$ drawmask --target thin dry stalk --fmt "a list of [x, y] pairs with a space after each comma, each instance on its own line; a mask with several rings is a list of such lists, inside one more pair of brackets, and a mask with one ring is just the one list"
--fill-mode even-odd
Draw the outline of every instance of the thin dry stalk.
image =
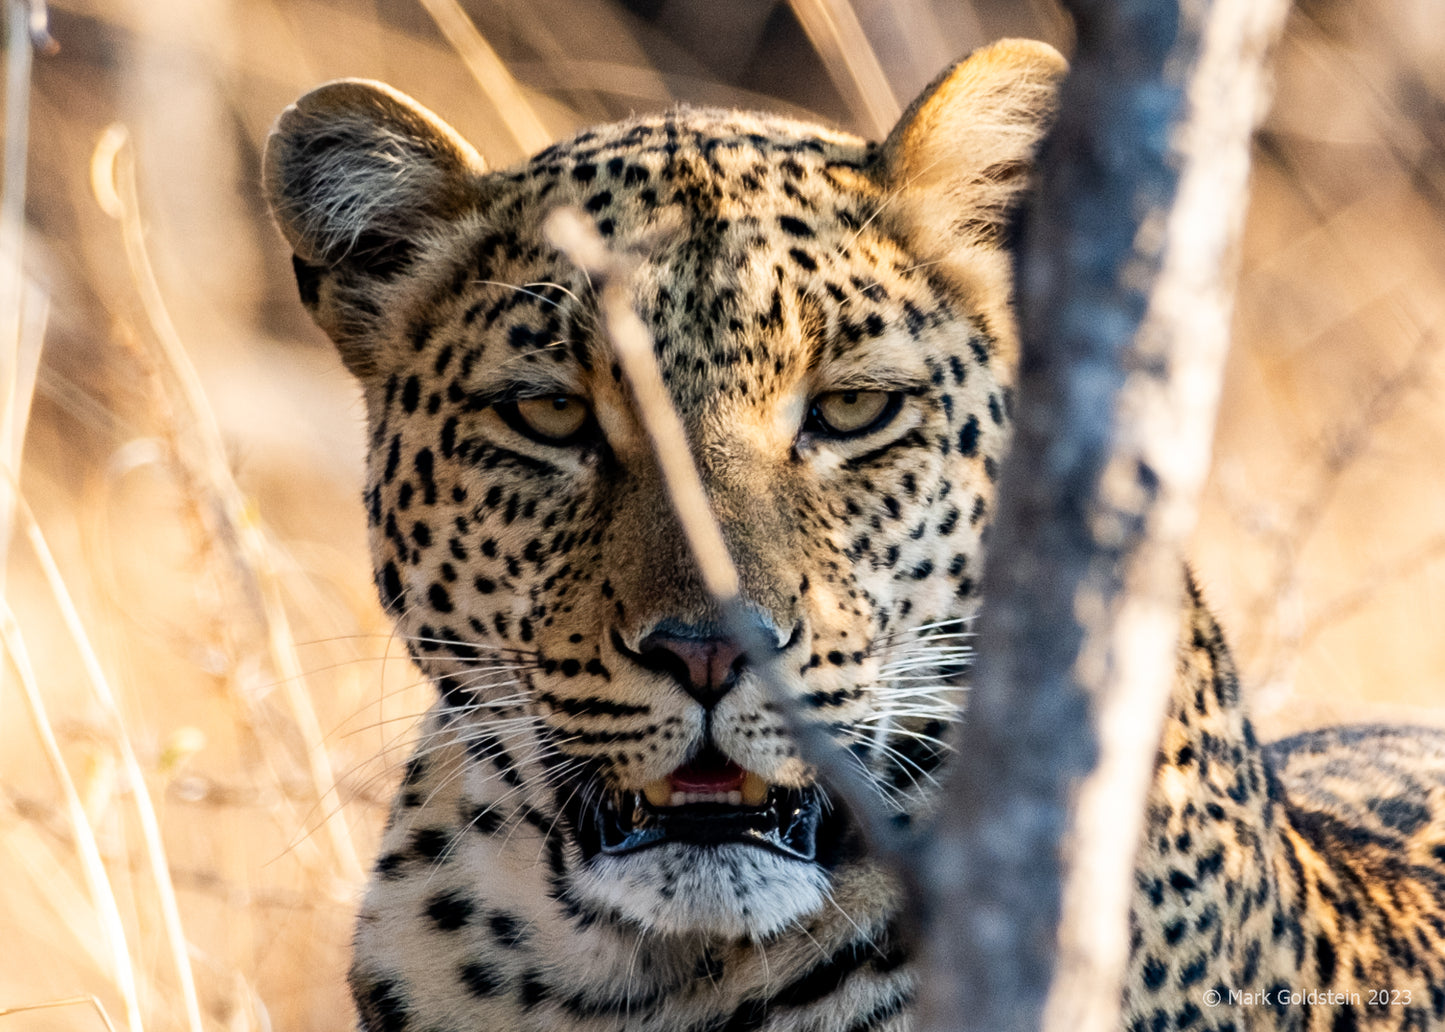
[[[233, 537], [217, 526], [216, 506], [203, 471], [189, 454], [190, 434], [177, 410], [153, 354], [129, 325], [121, 324], [117, 332], [121, 346], [130, 353], [141, 371], [140, 392], [149, 398], [158, 436], [133, 440], [113, 453], [102, 477], [90, 478], [77, 509], [82, 518], [86, 565], [96, 579], [107, 611], [99, 627], [133, 624], [151, 637], [177, 636], [186, 648], [195, 648], [195, 628], [151, 626], [143, 621], [144, 610], [133, 606], [129, 591], [116, 581], [117, 555], [109, 515], [116, 507], [110, 494], [119, 481], [139, 468], [154, 465], [178, 484], [179, 517], [191, 526], [204, 555], [200, 574], [207, 588], [192, 584], [192, 591], [208, 589], [218, 599], [227, 589], [223, 576], [237, 567], [232, 547]], [[238, 648], [237, 636], [228, 632], [237, 619], [232, 608], [224, 605], [217, 611], [192, 615], [207, 625], [207, 653], [215, 642], [231, 689], [224, 697], [234, 704], [234, 722], [259, 755], [265, 773], [248, 763], [248, 771], [281, 789], [272, 817], [292, 831], [292, 848], [313, 869], [331, 869], [335, 859], [327, 860], [325, 840], [306, 829], [306, 816], [292, 792], [290, 734], [277, 735], [258, 700], [278, 684], [275, 678], [260, 678], [252, 656]], [[111, 635], [112, 648], [125, 649], [134, 636], [121, 631]], [[242, 586], [253, 613], [261, 609], [249, 580]], [[214, 669], [218, 658], [204, 654], [193, 657], [204, 669]], [[312, 813], [323, 808], [314, 792], [306, 793]], [[340, 818], [341, 803], [328, 816]], [[134, 550], [134, 545], [122, 541], [120, 548]]]
[[849, 0], [790, 0], [790, 6], [828, 70], [830, 78], [842, 94], [866, 132], [875, 138], [882, 139], [900, 117], [901, 109], [887, 78]]
[[0, 408], [0, 461], [7, 462], [12, 470], [19, 470], [38, 376], [41, 354], [50, 311], [50, 299], [46, 291], [37, 284], [27, 281], [23, 289], [16, 361], [10, 381], [0, 385], [5, 394]]
[[363, 876], [363, 867], [343, 815], [339, 790], [290, 627], [273, 558], [274, 547], [231, 472], [220, 431], [198, 375], [171, 320], [149, 260], [125, 128], [112, 125], [97, 145], [92, 164], [92, 187], [104, 211], [120, 222], [130, 268], [165, 366], [177, 383], [183, 408], [193, 430], [191, 437], [201, 457], [189, 471], [223, 531], [222, 538], [233, 551], [234, 567], [243, 573], [259, 606], [267, 636], [269, 654], [305, 750], [307, 768], [326, 837], [344, 880], [353, 884]]
[[552, 136], [538, 117], [523, 90], [456, 0], [420, 0], [448, 41], [456, 51], [524, 154], [530, 155], [552, 143]]
[[116, 1032], [115, 1027], [103, 1005], [94, 995], [87, 995], [71, 997], [38, 1003], [0, 1009], [0, 1018], [39, 1010], [75, 1006], [88, 1006], [93, 1009], [108, 1032]]
[[0, 261], [3, 265], [3, 281], [0, 285], [0, 316], [6, 320], [9, 339], [18, 321], [20, 290], [22, 279], [22, 248], [24, 229], [31, 62], [30, 11], [24, 0], [11, 0], [7, 3], [5, 112], [4, 117], [3, 186], [0, 190]]
[[[3, 183], [0, 187], [0, 391], [4, 392], [3, 418], [0, 422], [0, 460], [8, 463], [11, 471], [19, 471], [15, 416], [21, 397], [19, 385], [26, 362], [23, 334], [25, 207], [32, 50], [30, 9], [24, 0], [9, 0], [6, 6], [6, 73], [4, 118]], [[7, 480], [0, 480], [0, 589], [4, 584], [8, 547], [12, 532], [14, 500]], [[28, 391], [23, 404], [28, 408]]]
[[598, 292], [611, 342], [633, 393], [634, 404], [652, 445], [676, 514], [695, 557], [707, 592], [720, 602], [737, 601], [740, 581], [686, 442], [687, 432], [673, 405], [655, 360], [650, 333], [632, 308], [628, 284], [630, 268], [609, 250], [599, 233], [577, 212], [566, 208], [551, 215], [547, 225], [548, 239], [590, 276]]
[[[124, 1003], [128, 1028], [133, 1032], [143, 1029], [135, 974], [117, 901], [81, 798], [62, 756], [20, 628], [7, 601], [0, 597], [0, 634], [12, 666], [18, 676], [37, 737], [61, 789], [78, 856], [102, 935], [110, 952], [115, 983]], [[27, 1010], [29, 1006], [0, 1010], [0, 1015]], [[35, 1007], [58, 1006], [79, 1001], [62, 1001], [52, 1004], [30, 1005]], [[142, 782], [136, 789], [138, 797], [146, 791]]]
[[131, 785], [152, 881], [156, 888], [162, 921], [177, 977], [188, 1026], [195, 1032], [202, 1032], [199, 1004], [186, 940], [155, 807], [117, 700], [60, 571], [41, 529], [22, 497], [17, 508], [20, 524], [79, 655], [92, 693], [110, 725], [122, 767]]
[[0, 482], [0, 593], [5, 589], [9, 546], [13, 529], [16, 498], [10, 483], [19, 483], [24, 446], [35, 389], [49, 312], [49, 298], [41, 288], [27, 281], [22, 288], [13, 348], [4, 348], [6, 361], [0, 371], [0, 470], [7, 474]]
[[872, 854], [907, 875], [903, 844], [886, 819], [880, 797], [819, 723], [807, 718], [791, 694], [785, 690], [775, 642], [767, 641], [748, 614], [739, 594], [740, 580], [688, 445], [688, 436], [660, 374], [649, 332], [633, 308], [630, 293], [631, 263], [609, 249], [592, 224], [574, 209], [559, 209], [548, 218], [547, 239], [588, 275], [597, 294], [611, 345], [629, 386], [635, 411], [650, 441], [673, 508], [708, 593], [720, 609], [728, 634], [741, 645], [750, 665], [781, 709], [802, 756], [819, 771], [819, 781], [842, 801], [858, 825]]

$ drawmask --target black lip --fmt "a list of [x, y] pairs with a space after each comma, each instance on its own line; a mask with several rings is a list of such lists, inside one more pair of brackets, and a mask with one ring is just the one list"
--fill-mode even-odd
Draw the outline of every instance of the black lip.
[[640, 794], [603, 791], [580, 805], [578, 815], [578, 839], [588, 860], [595, 855], [624, 856], [669, 843], [706, 847], [734, 843], [756, 846], [795, 860], [811, 863], [819, 859], [819, 831], [825, 820], [821, 794], [815, 789], [789, 789], [773, 786], [762, 806], [752, 807], [705, 803], [663, 808], [652, 807]]

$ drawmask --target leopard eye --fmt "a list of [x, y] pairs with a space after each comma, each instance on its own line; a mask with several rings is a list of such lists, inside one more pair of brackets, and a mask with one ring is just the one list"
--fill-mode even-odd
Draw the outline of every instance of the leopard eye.
[[541, 443], [559, 445], [576, 443], [588, 435], [594, 425], [590, 408], [581, 398], [573, 395], [552, 395], [497, 404], [496, 410], [505, 422], [524, 436]]
[[901, 406], [902, 393], [871, 390], [843, 390], [824, 393], [815, 398], [804, 429], [836, 438], [844, 438], [858, 436], [880, 428], [892, 419]]

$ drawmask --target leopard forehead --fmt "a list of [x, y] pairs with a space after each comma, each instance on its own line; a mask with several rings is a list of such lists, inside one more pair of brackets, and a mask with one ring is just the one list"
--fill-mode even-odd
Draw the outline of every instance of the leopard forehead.
[[[481, 207], [430, 247], [425, 261], [404, 265], [412, 273], [383, 287], [376, 307], [395, 314], [387, 331], [430, 355], [432, 378], [446, 377], [451, 393], [480, 391], [489, 380], [518, 381], [587, 394], [591, 375], [615, 372], [585, 278], [544, 241], [546, 215], [560, 206], [585, 212], [611, 246], [638, 259], [631, 287], [635, 304], [651, 332], [659, 362], [684, 414], [700, 418], [704, 409], [738, 408], [745, 400], [841, 378], [865, 383], [885, 371], [913, 381], [931, 375], [916, 342], [928, 328], [950, 319], [955, 298], [929, 262], [910, 252], [879, 216], [888, 204], [889, 190], [869, 173], [876, 146], [786, 120], [721, 112], [683, 110], [589, 132], [543, 152], [519, 168], [493, 177]], [[416, 366], [416, 356], [399, 347], [391, 353], [406, 367]], [[979, 312], [980, 341], [993, 337], [986, 313]], [[876, 354], [884, 337], [891, 355]]]

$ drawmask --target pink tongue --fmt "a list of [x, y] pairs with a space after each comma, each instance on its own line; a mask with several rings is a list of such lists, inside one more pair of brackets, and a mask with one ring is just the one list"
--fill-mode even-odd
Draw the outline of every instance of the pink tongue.
[[743, 769], [736, 764], [729, 761], [720, 766], [713, 764], [698, 765], [690, 764], [675, 769], [669, 776], [673, 790], [680, 792], [720, 792], [741, 791], [744, 775]]

